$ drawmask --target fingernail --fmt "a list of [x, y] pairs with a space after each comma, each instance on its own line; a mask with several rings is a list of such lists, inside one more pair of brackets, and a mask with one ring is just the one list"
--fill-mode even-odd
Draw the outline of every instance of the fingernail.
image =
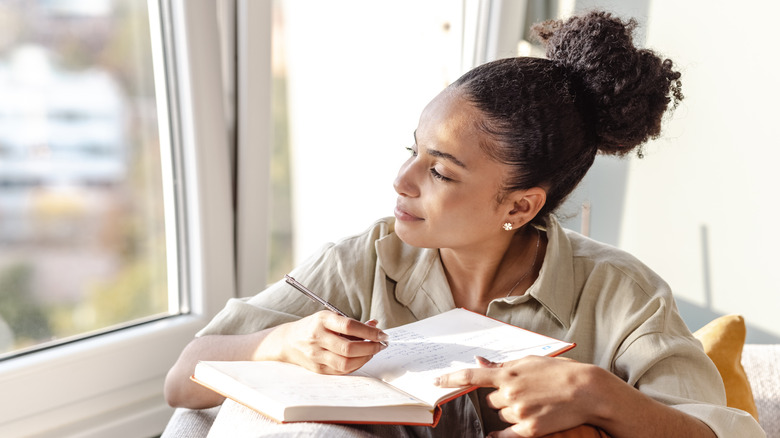
[[490, 365], [492, 362], [481, 356], [477, 355], [475, 356], [474, 356], [476, 361], [481, 365]]
[[384, 332], [380, 332], [378, 335], [378, 339], [381, 341], [386, 341], [389, 339], [389, 335], [388, 335]]

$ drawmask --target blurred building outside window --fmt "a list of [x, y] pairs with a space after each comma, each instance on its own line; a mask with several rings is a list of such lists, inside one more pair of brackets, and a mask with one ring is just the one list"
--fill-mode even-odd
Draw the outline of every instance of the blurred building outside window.
[[0, 358], [95, 332], [169, 314], [169, 291], [162, 181], [161, 156], [147, 2], [130, 0], [74, 1], [39, 1], [0, 0]]

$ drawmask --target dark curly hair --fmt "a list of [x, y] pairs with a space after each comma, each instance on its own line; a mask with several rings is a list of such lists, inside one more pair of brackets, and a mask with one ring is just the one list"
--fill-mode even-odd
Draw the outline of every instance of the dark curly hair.
[[535, 25], [531, 30], [545, 46], [547, 59], [524, 57], [498, 60], [476, 67], [451, 84], [485, 115], [479, 124], [490, 140], [480, 145], [492, 158], [510, 165], [516, 170], [506, 183], [502, 193], [542, 186], [547, 190], [547, 201], [533, 222], [537, 222], [556, 209], [574, 189], [592, 165], [597, 152], [622, 156], [637, 148], [640, 156], [642, 143], [660, 135], [662, 118], [667, 109], [682, 100], [680, 73], [672, 69], [672, 61], [662, 59], [651, 50], [635, 48], [631, 35], [637, 24], [633, 19], [625, 22], [607, 12], [596, 11], [564, 21], [556, 20]]

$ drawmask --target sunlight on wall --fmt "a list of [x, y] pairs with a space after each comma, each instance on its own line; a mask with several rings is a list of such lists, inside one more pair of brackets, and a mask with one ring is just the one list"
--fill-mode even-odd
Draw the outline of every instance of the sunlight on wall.
[[774, 19], [780, 12], [780, 4], [752, 0], [719, 8], [708, 2], [679, 2], [668, 0], [655, 0], [650, 3], [647, 44], [673, 59], [683, 74], [683, 90], [686, 98], [666, 128], [664, 136], [647, 148], [646, 159], [631, 160], [620, 245], [647, 263], [670, 283], [677, 296], [713, 314], [742, 313], [754, 331], [780, 339], [780, 327], [776, 315], [780, 302], [776, 272], [779, 260], [780, 235], [774, 229], [774, 223], [780, 215], [776, 192], [780, 185], [780, 146], [776, 132], [780, 86], [775, 77], [780, 63], [774, 55], [776, 38]]
[[291, 156], [293, 180], [294, 251], [295, 264], [310, 255], [325, 243], [361, 232], [379, 217], [392, 216], [396, 195], [391, 185], [397, 170], [408, 155], [404, 148], [412, 144], [419, 115], [426, 104], [458, 74], [460, 6], [458, 2], [438, 1], [390, 1], [368, 2], [350, 0], [323, 2], [286, 2], [285, 14]]

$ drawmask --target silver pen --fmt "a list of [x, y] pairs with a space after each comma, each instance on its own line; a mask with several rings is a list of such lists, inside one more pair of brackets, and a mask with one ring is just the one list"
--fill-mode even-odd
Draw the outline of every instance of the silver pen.
[[[320, 297], [305, 286], [299, 282], [289, 275], [285, 275], [285, 281], [299, 291], [311, 299], [321, 304], [331, 311], [344, 317], [352, 319], [352, 318], [332, 304]], [[380, 344], [386, 347], [387, 343], [383, 341], [379, 341]]]

